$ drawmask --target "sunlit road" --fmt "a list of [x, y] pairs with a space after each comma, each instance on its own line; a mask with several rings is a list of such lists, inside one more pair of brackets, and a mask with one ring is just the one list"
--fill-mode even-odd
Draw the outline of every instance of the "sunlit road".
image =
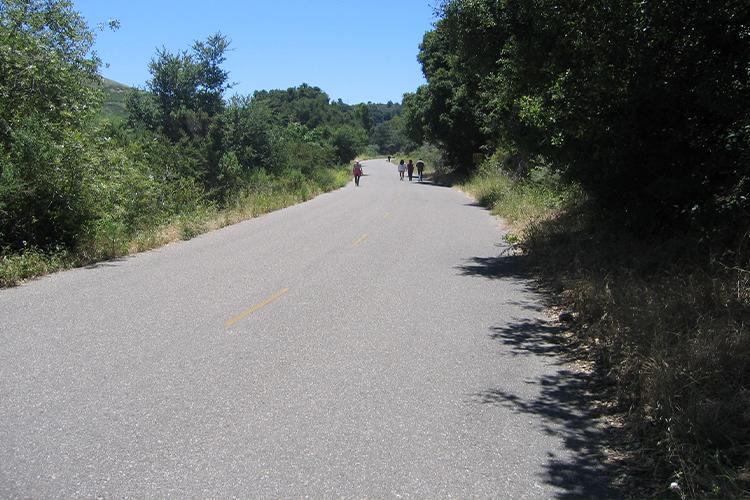
[[399, 180], [395, 165], [380, 160], [367, 162], [362, 182], [284, 210], [130, 258], [52, 275], [13, 289], [0, 290], [0, 497], [332, 497], [469, 497], [546, 498], [585, 495], [592, 491], [582, 452], [587, 434], [586, 421], [563, 393], [571, 380], [547, 339], [555, 333], [544, 321], [538, 299], [518, 272], [512, 258], [503, 258], [499, 222], [460, 192], [447, 188]]

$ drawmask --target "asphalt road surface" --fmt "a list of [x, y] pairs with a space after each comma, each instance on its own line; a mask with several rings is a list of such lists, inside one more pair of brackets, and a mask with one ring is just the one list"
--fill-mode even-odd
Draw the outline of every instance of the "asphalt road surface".
[[590, 445], [596, 438], [595, 428], [574, 395], [576, 376], [559, 359], [552, 339], [557, 331], [544, 321], [540, 301], [501, 245], [500, 222], [455, 189], [399, 180], [395, 165], [375, 159], [365, 163], [362, 181], [296, 206], [136, 256], [48, 276], [13, 289], [0, 290], [0, 497], [377, 497], [456, 497], [553, 498], [609, 495]]

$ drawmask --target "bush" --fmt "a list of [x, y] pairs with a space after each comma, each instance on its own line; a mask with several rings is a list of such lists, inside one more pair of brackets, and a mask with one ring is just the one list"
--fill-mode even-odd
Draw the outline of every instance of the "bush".
[[59, 135], [54, 135], [44, 122], [43, 117], [36, 115], [23, 119], [11, 133], [12, 141], [7, 151], [0, 158], [0, 245], [18, 250], [28, 246], [49, 249], [62, 245], [73, 247], [82, 229], [93, 217], [89, 180], [84, 164], [82, 144], [87, 140], [79, 133], [67, 130]]
[[359, 127], [349, 126], [339, 126], [332, 131], [331, 143], [335, 150], [338, 163], [342, 164], [346, 164], [353, 160], [359, 152], [363, 150], [367, 143], [367, 136], [365, 130]]

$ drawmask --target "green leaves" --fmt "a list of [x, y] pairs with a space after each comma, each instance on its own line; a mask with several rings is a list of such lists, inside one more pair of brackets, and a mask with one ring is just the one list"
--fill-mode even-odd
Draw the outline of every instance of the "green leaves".
[[[706, 225], [719, 213], [728, 214], [725, 195], [747, 180], [750, 137], [741, 131], [750, 120], [750, 11], [736, 2], [701, 2], [681, 5], [665, 0], [633, 3], [625, 1], [564, 2], [551, 0], [509, 2], [489, 0], [450, 0], [442, 3], [436, 28], [425, 35], [418, 56], [428, 83], [404, 98], [404, 123], [412, 140], [428, 140], [441, 146], [455, 166], [465, 171], [474, 168], [472, 158], [499, 148], [530, 158], [545, 157], [570, 180], [579, 181], [599, 204], [635, 221], [645, 214], [656, 228], [684, 224]], [[735, 198], [733, 216], [739, 222], [750, 217], [746, 204]], [[706, 220], [698, 223], [691, 206], [708, 207]]]
[[91, 84], [99, 79], [97, 72], [99, 61], [90, 54], [94, 38], [82, 18], [74, 11], [69, 1], [5, 0], [0, 11], [0, 107], [0, 141], [7, 145], [8, 135], [18, 120], [32, 113], [38, 113], [49, 122], [58, 126], [81, 126], [98, 105], [98, 92]]
[[221, 65], [225, 60], [224, 55], [230, 44], [229, 39], [218, 33], [202, 41], [196, 41], [190, 51], [171, 52], [163, 48], [157, 50], [156, 57], [148, 64], [152, 78], [146, 83], [156, 109], [143, 97], [133, 93], [128, 101], [129, 110], [133, 111], [132, 117], [150, 128], [155, 126], [174, 141], [183, 136], [192, 137], [206, 135], [212, 118], [224, 109], [223, 93], [232, 86], [228, 82], [228, 72], [222, 69]]

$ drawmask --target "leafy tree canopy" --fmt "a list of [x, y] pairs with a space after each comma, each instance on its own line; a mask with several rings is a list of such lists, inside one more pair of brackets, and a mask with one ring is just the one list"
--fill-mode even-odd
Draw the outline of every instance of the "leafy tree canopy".
[[631, 221], [646, 213], [655, 227], [695, 223], [706, 228], [721, 214], [739, 222], [750, 218], [750, 202], [748, 198], [750, 133], [750, 10], [740, 2], [703, 0], [684, 5], [664, 0], [636, 2], [602, 0], [576, 3], [547, 0], [510, 2], [490, 0], [449, 0], [439, 6], [440, 19], [421, 43], [419, 58], [428, 83], [404, 98], [404, 121], [411, 140], [425, 139], [440, 145], [456, 167], [471, 171], [475, 154], [485, 155], [498, 148], [525, 159], [526, 164], [546, 162], [585, 187], [594, 199]]

